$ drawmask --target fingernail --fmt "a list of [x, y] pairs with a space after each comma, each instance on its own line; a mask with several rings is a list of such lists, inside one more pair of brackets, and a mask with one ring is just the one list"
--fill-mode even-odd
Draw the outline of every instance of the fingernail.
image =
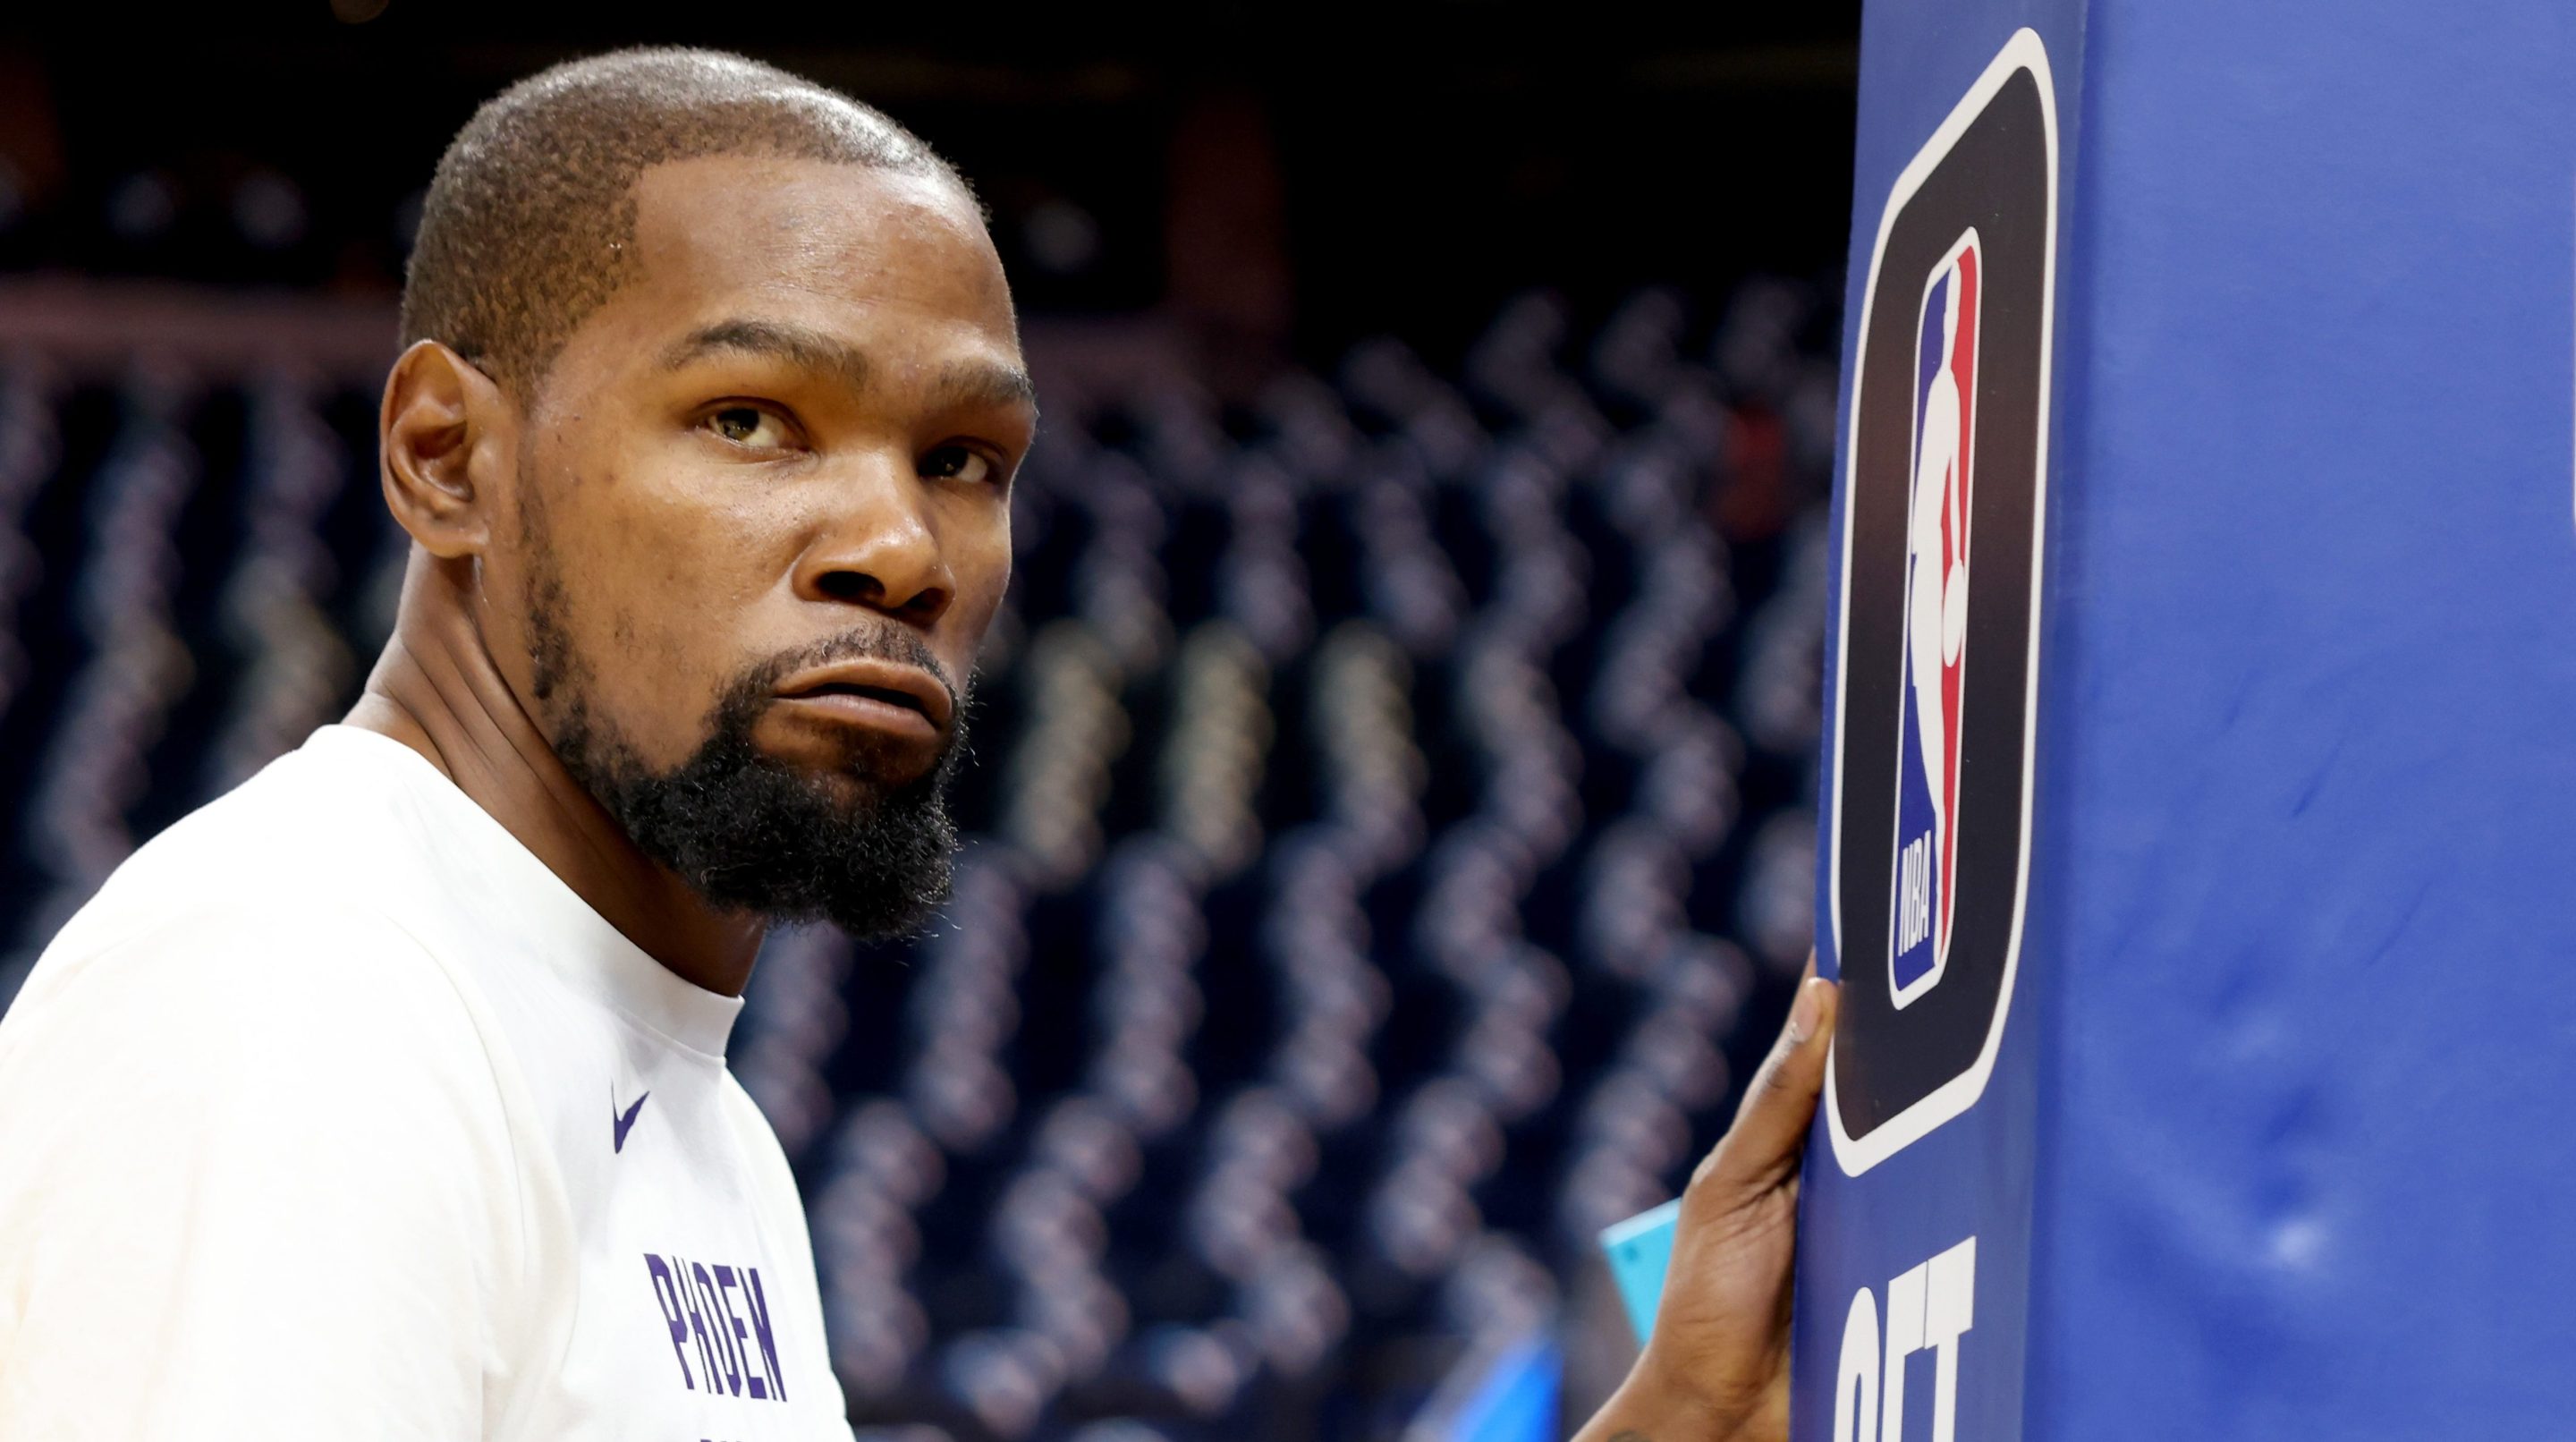
[[1802, 983], [1797, 990], [1788, 1024], [1789, 1040], [1793, 1048], [1804, 1045], [1814, 1034], [1819, 1018], [1823, 983], [1811, 977]]

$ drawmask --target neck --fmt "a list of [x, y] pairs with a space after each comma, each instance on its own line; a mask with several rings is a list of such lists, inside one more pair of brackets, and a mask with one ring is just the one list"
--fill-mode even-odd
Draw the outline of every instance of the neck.
[[413, 748], [500, 823], [601, 916], [674, 974], [708, 991], [738, 996], [746, 985], [764, 930], [758, 918], [712, 908], [672, 872], [647, 857], [566, 769], [497, 666], [472, 618], [465, 582], [445, 563], [414, 554], [395, 631], [345, 723], [382, 734]]

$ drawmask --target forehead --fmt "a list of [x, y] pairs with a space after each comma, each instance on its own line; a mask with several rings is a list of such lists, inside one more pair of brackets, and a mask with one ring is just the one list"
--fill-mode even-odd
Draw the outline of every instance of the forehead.
[[666, 163], [648, 168], [635, 183], [637, 272], [601, 312], [617, 312], [621, 331], [674, 332], [718, 318], [750, 314], [792, 319], [830, 329], [903, 334], [933, 347], [987, 350], [1017, 358], [1016, 324], [999, 259], [970, 200], [946, 181], [856, 165], [765, 156], [729, 155]]

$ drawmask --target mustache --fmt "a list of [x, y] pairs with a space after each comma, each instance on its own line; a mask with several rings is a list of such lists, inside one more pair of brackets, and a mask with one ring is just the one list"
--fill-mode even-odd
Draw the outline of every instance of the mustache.
[[936, 657], [918, 631], [889, 621], [854, 626], [838, 634], [777, 654], [760, 663], [740, 677], [730, 691], [736, 697], [766, 696], [778, 682], [796, 671], [848, 660], [871, 659], [913, 666], [929, 674], [948, 693], [952, 715], [963, 716], [967, 690]]

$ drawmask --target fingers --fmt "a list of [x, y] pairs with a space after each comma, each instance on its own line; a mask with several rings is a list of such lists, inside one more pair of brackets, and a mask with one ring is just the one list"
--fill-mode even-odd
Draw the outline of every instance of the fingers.
[[1705, 1180], [1723, 1191], [1768, 1189], [1794, 1169], [1817, 1102], [1838, 1002], [1836, 985], [1809, 975], [1802, 979], [1784, 1029], [1747, 1088], [1732, 1127], [1700, 1167], [1694, 1182]]

